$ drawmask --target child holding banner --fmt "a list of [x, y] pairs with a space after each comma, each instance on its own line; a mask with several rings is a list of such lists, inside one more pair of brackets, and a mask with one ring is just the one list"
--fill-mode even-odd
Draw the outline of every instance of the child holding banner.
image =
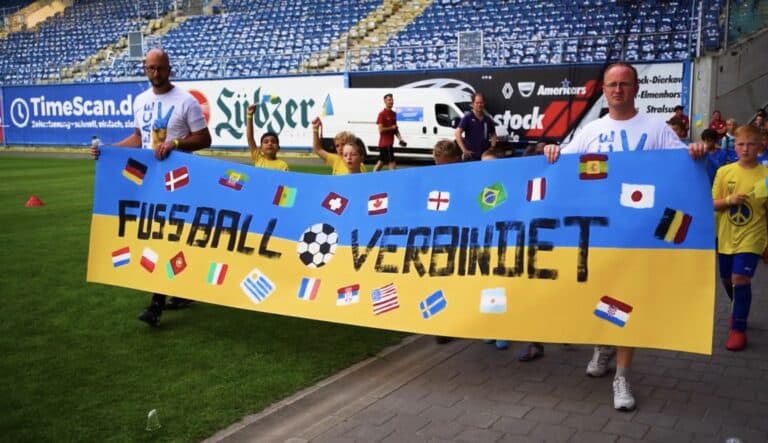
[[278, 134], [271, 132], [266, 132], [261, 136], [260, 143], [258, 147], [254, 138], [253, 117], [256, 107], [255, 103], [247, 107], [246, 132], [246, 136], [250, 151], [251, 157], [256, 167], [284, 171], [289, 171], [288, 164], [284, 161], [277, 158], [277, 152], [280, 150]]
[[[327, 152], [322, 146], [321, 133], [322, 123], [318, 116], [312, 121], [313, 131], [313, 152], [321, 158], [327, 165], [332, 167], [332, 175], [346, 175], [352, 173], [363, 172], [367, 172], [367, 168], [362, 162], [364, 158], [364, 153], [359, 140], [354, 134], [346, 131], [338, 133], [334, 138], [334, 146], [336, 150], [336, 154]], [[346, 161], [344, 151], [346, 146], [349, 146], [347, 156], [349, 160], [349, 166]], [[350, 164], [354, 171], [350, 169]]]
[[763, 142], [759, 128], [747, 125], [738, 128], [735, 132], [736, 139], [735, 148], [738, 158], [737, 162], [724, 166], [717, 171], [712, 190], [713, 201], [717, 219], [718, 259], [721, 280], [731, 301], [731, 314], [729, 335], [726, 344], [726, 349], [732, 351], [741, 351], [747, 344], [746, 330], [752, 295], [751, 282], [761, 255], [764, 262], [768, 264], [768, 219], [766, 215], [768, 208], [768, 168], [758, 163], [757, 156]]

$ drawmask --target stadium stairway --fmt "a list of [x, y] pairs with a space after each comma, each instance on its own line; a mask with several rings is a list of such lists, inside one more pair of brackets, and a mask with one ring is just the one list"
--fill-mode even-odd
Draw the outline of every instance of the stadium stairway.
[[[127, 51], [127, 37], [122, 37], [117, 42], [102, 49], [89, 57], [80, 64], [75, 66], [63, 69], [61, 76], [64, 82], [81, 81], [85, 79], [92, 73], [96, 72], [105, 64], [111, 64], [121, 54]], [[146, 47], [152, 47], [151, 41], [160, 38], [174, 28], [180, 25], [186, 20], [185, 16], [173, 11], [169, 11], [162, 16], [156, 19], [152, 19], [140, 30], [149, 44], [145, 44]]]
[[[372, 11], [347, 31], [331, 42], [328, 48], [313, 56], [302, 66], [302, 70], [309, 72], [340, 72], [351, 68], [356, 65], [372, 51], [377, 48], [385, 45], [388, 40], [402, 30], [432, 4], [433, 0], [384, 0], [383, 4]], [[344, 56], [350, 54], [349, 58]]]

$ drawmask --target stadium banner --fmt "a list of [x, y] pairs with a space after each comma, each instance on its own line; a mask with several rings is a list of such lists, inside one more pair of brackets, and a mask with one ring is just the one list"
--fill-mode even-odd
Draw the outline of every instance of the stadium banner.
[[253, 103], [258, 105], [254, 114], [254, 136], [257, 142], [265, 131], [273, 132], [279, 134], [281, 149], [299, 148], [306, 149], [311, 146], [312, 139], [311, 120], [321, 114], [320, 109], [324, 98], [323, 91], [331, 89], [343, 88], [345, 84], [345, 75], [332, 75], [299, 76], [264, 78], [194, 81], [179, 81], [175, 84], [191, 92], [201, 104], [212, 136], [212, 146], [216, 148], [247, 148], [245, 131], [246, 108]]
[[87, 275], [89, 281], [178, 296], [237, 308], [362, 326], [444, 336], [645, 347], [711, 354], [715, 283], [714, 221], [704, 164], [690, 159], [686, 150], [564, 155], [554, 165], [539, 157], [402, 169], [385, 173], [332, 176], [274, 171], [178, 152], [159, 163], [148, 150], [105, 148], [97, 162]]
[[[604, 65], [560, 65], [531, 67], [385, 72], [358, 72], [349, 74], [349, 88], [393, 88], [394, 101], [397, 108], [397, 88], [423, 88], [458, 89], [470, 92], [480, 91], [485, 94], [486, 108], [496, 123], [496, 134], [510, 143], [544, 140], [553, 141], [568, 140], [573, 131], [607, 112], [607, 106], [602, 95], [601, 76]], [[640, 89], [636, 102], [639, 111], [667, 120], [672, 115], [674, 106], [689, 103], [688, 90], [684, 76], [685, 63], [634, 64], [639, 76]]]
[[125, 82], [127, 83], [12, 86], [3, 88], [4, 99], [2, 104], [3, 126], [6, 144], [13, 145], [89, 145], [92, 137], [96, 135], [104, 142], [118, 141], [129, 135], [133, 130], [132, 105], [133, 99], [147, 87], [147, 82]]
[[3, 108], [3, 89], [5, 88], [0, 87], [0, 145], [4, 145], [6, 144], [4, 136], [4, 129], [6, 125], [6, 123], [4, 120], [3, 115], [4, 117]]

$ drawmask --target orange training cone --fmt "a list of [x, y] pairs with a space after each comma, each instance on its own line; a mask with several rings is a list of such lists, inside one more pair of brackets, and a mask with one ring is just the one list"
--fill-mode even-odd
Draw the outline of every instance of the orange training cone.
[[25, 205], [27, 207], [34, 207], [43, 206], [44, 204], [40, 198], [35, 195], [32, 195], [28, 200]]

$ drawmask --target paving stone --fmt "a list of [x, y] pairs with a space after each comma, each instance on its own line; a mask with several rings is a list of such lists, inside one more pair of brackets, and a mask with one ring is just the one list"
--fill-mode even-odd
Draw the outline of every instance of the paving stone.
[[653, 399], [654, 398], [665, 400], [675, 401], [683, 403], [688, 401], [691, 395], [687, 392], [681, 391], [674, 389], [668, 389], [659, 387], [655, 389], [651, 395]]
[[456, 420], [461, 423], [467, 426], [484, 429], [490, 427], [500, 418], [499, 415], [484, 412], [466, 411], [465, 413], [459, 416]]
[[458, 442], [481, 443], [490, 442], [488, 443], [495, 442], [502, 438], [503, 434], [500, 432], [489, 429], [466, 429], [457, 436], [455, 440]]
[[555, 386], [547, 382], [524, 382], [517, 386], [515, 390], [526, 393], [542, 395], [546, 395], [552, 392], [555, 388]]
[[563, 425], [569, 426], [581, 431], [599, 431], [608, 423], [609, 419], [608, 417], [599, 416], [594, 414], [589, 415], [575, 414], [569, 414], [567, 418], [563, 421]]
[[417, 436], [421, 436], [442, 438], [451, 440], [467, 428], [465, 426], [455, 422], [447, 421], [433, 421], [417, 432]]
[[643, 438], [650, 428], [648, 425], [612, 418], [602, 430], [604, 432], [624, 436], [628, 436], [634, 438]]
[[598, 406], [593, 402], [572, 400], [564, 399], [556, 405], [555, 409], [562, 411], [583, 414], [591, 414]]
[[666, 414], [663, 414], [655, 412], [651, 412], [639, 410], [632, 421], [638, 423], [645, 424], [651, 426], [656, 426], [668, 428], [672, 428], [678, 420], [678, 417]]
[[363, 441], [375, 441], [377, 442], [382, 440], [395, 431], [388, 427], [380, 427], [364, 424], [350, 430], [342, 437], [351, 437]]
[[700, 433], [714, 435], [719, 431], [719, 424], [708, 421], [706, 418], [701, 419], [685, 418], [679, 418], [673, 429], [680, 431], [694, 433]]
[[556, 424], [562, 423], [568, 415], [567, 413], [545, 408], [533, 408], [525, 417], [525, 419], [543, 423]]
[[383, 426], [387, 426], [393, 428], [393, 430], [399, 433], [413, 434], [414, 435], [420, 430], [427, 426], [430, 422], [429, 418], [408, 414], [398, 414], [390, 420], [386, 422]]
[[425, 417], [431, 420], [435, 420], [439, 421], [444, 420], [454, 420], [465, 412], [462, 409], [457, 407], [445, 407], [434, 405], [419, 414], [420, 416]]
[[353, 419], [362, 423], [378, 426], [386, 422], [396, 415], [395, 413], [388, 409], [379, 407], [377, 405], [373, 405], [357, 413], [352, 416]]
[[463, 397], [452, 392], [434, 391], [421, 399], [430, 404], [442, 406], [446, 407], [450, 407], [455, 405], [464, 398]]
[[671, 430], [664, 428], [651, 428], [643, 440], [650, 442], [667, 442], [682, 443], [691, 441], [693, 436], [692, 433]]
[[524, 397], [519, 403], [525, 405], [534, 406], [532, 407], [550, 408], [554, 407], [556, 404], [560, 402], [560, 399], [554, 396], [548, 395], [529, 394]]
[[380, 406], [396, 413], [407, 413], [416, 415], [422, 412], [432, 405], [422, 400], [408, 400], [391, 396], [388, 396], [378, 401], [379, 406]]
[[611, 443], [616, 442], [619, 436], [614, 434], [604, 433], [592, 431], [577, 431], [571, 438], [568, 442], [575, 443]]
[[511, 417], [502, 417], [493, 424], [492, 428], [505, 434], [522, 435], [530, 434], [529, 433], [536, 425], [535, 421]]
[[530, 436], [541, 439], [547, 442], [566, 442], [576, 433], [576, 429], [568, 426], [544, 423], [539, 423], [531, 432]]

